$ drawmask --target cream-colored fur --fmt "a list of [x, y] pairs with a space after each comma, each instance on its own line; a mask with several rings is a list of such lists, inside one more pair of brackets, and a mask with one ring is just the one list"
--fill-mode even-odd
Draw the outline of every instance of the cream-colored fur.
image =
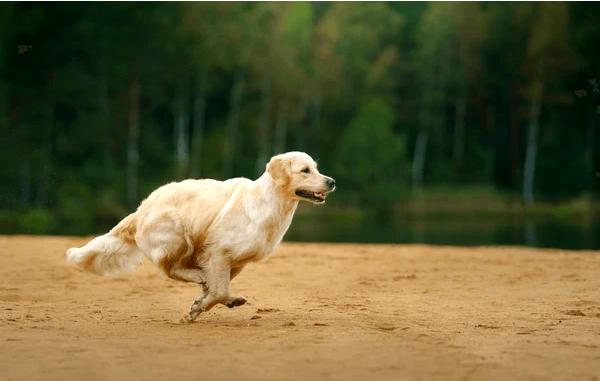
[[219, 302], [230, 307], [245, 304], [246, 298], [229, 295], [229, 283], [243, 268], [247, 263], [260, 260], [269, 254], [281, 240], [290, 225], [293, 216], [300, 199], [323, 204], [327, 193], [335, 189], [335, 182], [329, 177], [320, 174], [315, 163], [309, 155], [301, 152], [290, 152], [273, 157], [267, 165], [265, 173], [255, 181], [244, 178], [236, 178], [225, 181], [209, 180], [187, 180], [162, 186], [153, 192], [140, 205], [136, 211], [125, 218], [107, 234], [97, 237], [81, 248], [72, 248], [67, 251], [67, 260], [86, 270], [105, 275], [115, 274], [121, 271], [133, 270], [141, 261], [143, 254], [159, 266], [170, 278], [196, 283], [202, 286], [202, 292], [191, 307], [189, 318], [192, 322], [202, 312], [207, 311]]

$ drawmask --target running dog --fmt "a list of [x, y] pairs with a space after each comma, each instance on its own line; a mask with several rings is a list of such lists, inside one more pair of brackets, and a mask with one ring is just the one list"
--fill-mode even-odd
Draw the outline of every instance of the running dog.
[[67, 260], [83, 269], [102, 275], [110, 275], [125, 271], [131, 271], [140, 264], [144, 255], [172, 279], [199, 284], [202, 291], [192, 305], [187, 319], [193, 322], [202, 313], [220, 303], [232, 308], [246, 303], [245, 297], [229, 295], [229, 282], [239, 274], [246, 264], [263, 259], [279, 244], [290, 225], [299, 201], [307, 201], [317, 204], [323, 204], [328, 194], [335, 190], [335, 180], [319, 173], [316, 162], [304, 152], [290, 152], [271, 157], [264, 174], [254, 181], [244, 178], [235, 178], [224, 181], [190, 179], [165, 185], [155, 190], [141, 203], [136, 211], [126, 217], [107, 233], [92, 240], [81, 248], [72, 248], [67, 251]]

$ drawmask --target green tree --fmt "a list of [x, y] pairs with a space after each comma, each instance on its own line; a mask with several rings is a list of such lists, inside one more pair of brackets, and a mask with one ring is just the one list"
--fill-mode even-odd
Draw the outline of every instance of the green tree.
[[394, 197], [395, 186], [403, 183], [398, 180], [404, 178], [404, 139], [394, 132], [394, 111], [383, 99], [371, 99], [361, 106], [357, 114], [345, 130], [341, 138], [338, 151], [335, 170], [340, 184], [354, 191], [352, 195], [354, 202], [367, 200], [371, 203], [389, 202], [390, 198]]
[[452, 6], [450, 13], [454, 31], [452, 35], [454, 39], [451, 44], [455, 54], [452, 60], [455, 64], [450, 67], [451, 85], [454, 90], [454, 122], [452, 156], [459, 168], [462, 163], [465, 149], [466, 129], [468, 109], [468, 101], [470, 93], [480, 93], [477, 82], [482, 74], [482, 64], [481, 60], [482, 48], [486, 33], [485, 17], [480, 5], [476, 3], [457, 3]]

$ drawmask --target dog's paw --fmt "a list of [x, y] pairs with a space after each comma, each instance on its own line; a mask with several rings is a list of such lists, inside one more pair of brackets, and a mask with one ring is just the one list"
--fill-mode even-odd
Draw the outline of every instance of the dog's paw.
[[231, 308], [243, 305], [247, 303], [247, 302], [246, 298], [242, 297], [234, 297], [236, 298], [231, 298], [226, 305], [227, 307]]
[[187, 315], [180, 319], [180, 324], [191, 324], [195, 322], [193, 319], [192, 321], [189, 315]]
[[198, 317], [201, 313], [201, 311], [191, 311], [191, 312], [182, 318], [180, 319], [180, 323], [185, 324], [190, 324], [195, 323]]

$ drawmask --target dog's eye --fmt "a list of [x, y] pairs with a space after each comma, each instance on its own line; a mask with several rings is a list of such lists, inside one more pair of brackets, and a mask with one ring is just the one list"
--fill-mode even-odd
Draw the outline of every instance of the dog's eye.
[[301, 170], [302, 173], [306, 173], [306, 174], [310, 173], [310, 169], [307, 167]]

